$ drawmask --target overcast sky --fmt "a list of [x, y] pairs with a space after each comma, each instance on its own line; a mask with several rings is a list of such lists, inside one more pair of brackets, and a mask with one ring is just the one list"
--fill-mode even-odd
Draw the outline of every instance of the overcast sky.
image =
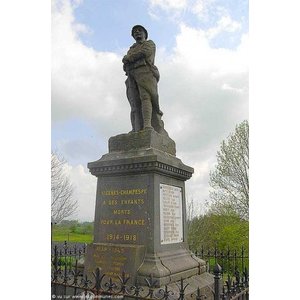
[[186, 184], [188, 201], [193, 199], [198, 213], [202, 213], [204, 202], [209, 199], [209, 172], [213, 169], [216, 162], [216, 154], [222, 141], [234, 130], [237, 124], [248, 118], [248, 1], [240, 0], [116, 0], [112, 1], [104, 0], [52, 0], [52, 149], [62, 154], [68, 162], [68, 171], [75, 188], [75, 196], [79, 202], [79, 211], [73, 218], [92, 221], [94, 217], [96, 185], [96, 178], [88, 172], [87, 163], [98, 159], [108, 151], [108, 137], [129, 132], [131, 128], [129, 116], [130, 109], [126, 96], [124, 82], [126, 78], [122, 69], [122, 58], [134, 41], [130, 34], [133, 25], [140, 24], [147, 28], [149, 36], [157, 45], [156, 63], [161, 75], [159, 86], [160, 105], [164, 115], [165, 128], [176, 143], [178, 157], [186, 164], [196, 169], [194, 175]]

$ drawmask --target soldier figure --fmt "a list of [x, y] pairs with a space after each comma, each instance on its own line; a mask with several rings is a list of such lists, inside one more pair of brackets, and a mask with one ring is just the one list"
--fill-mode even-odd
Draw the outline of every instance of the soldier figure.
[[147, 30], [142, 25], [137, 25], [132, 28], [131, 34], [136, 41], [130, 48], [127, 53], [123, 58], [123, 68], [127, 76], [125, 83], [126, 85], [126, 94], [131, 107], [131, 116], [132, 132], [136, 132], [145, 129], [153, 129], [161, 134], [168, 135], [164, 128], [164, 124], [161, 118], [163, 114], [159, 107], [157, 84], [159, 80], [159, 72], [154, 63], [156, 47], [153, 41], [147, 40], [148, 36]]

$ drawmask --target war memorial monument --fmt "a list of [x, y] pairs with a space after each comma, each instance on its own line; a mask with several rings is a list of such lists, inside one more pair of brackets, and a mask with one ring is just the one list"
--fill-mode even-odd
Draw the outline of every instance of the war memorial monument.
[[189, 284], [186, 292], [192, 293], [199, 287], [205, 292], [213, 286], [213, 276], [206, 272], [205, 262], [196, 257], [188, 248], [187, 239], [185, 183], [193, 174], [193, 168], [186, 165], [176, 156], [176, 144], [169, 136], [164, 127], [164, 123], [162, 119], [163, 113], [160, 109], [157, 85], [160, 78], [159, 71], [154, 64], [155, 54], [155, 43], [148, 39], [148, 32], [142, 25], [135, 25], [131, 33], [136, 42], [132, 45], [123, 59], [123, 68], [126, 75], [126, 93], [131, 109], [130, 117], [132, 128], [131, 132], [111, 137], [108, 142], [109, 152], [96, 161], [88, 163], [88, 167], [92, 175], [97, 176], [97, 185], [94, 227], [94, 242], [88, 246], [85, 262], [85, 272], [90, 273], [98, 267], [109, 277], [116, 278], [124, 271], [132, 282], [137, 282], [141, 285], [145, 284], [145, 280], [152, 276], [159, 287], [167, 285], [171, 288], [182, 278]]

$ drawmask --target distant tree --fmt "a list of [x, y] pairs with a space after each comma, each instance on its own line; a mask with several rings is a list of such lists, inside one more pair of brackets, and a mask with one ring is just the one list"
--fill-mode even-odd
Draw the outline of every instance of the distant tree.
[[79, 223], [78, 220], [62, 220], [59, 225], [62, 226], [67, 227], [71, 227], [73, 225], [77, 225]]
[[210, 192], [211, 201], [209, 205], [210, 211], [215, 214], [237, 214], [240, 218], [248, 220], [249, 216], [249, 125], [247, 120], [246, 120], [236, 126], [235, 132], [228, 137], [227, 141], [224, 140], [221, 145], [220, 149], [217, 153], [217, 164], [215, 170], [210, 173], [210, 185], [212, 189]]
[[93, 234], [94, 226], [93, 222], [84, 222], [82, 223], [83, 229], [83, 233], [86, 234]]
[[56, 153], [52, 151], [51, 154], [51, 223], [59, 223], [66, 218], [74, 214], [77, 209], [77, 200], [73, 196], [74, 189], [67, 174], [66, 175], [65, 169], [66, 161]]
[[192, 250], [200, 250], [201, 245], [206, 249], [211, 249], [216, 246], [220, 249], [227, 249], [228, 246], [231, 249], [238, 249], [242, 247], [242, 246], [246, 249], [248, 249], [249, 241], [249, 221], [242, 219], [237, 215], [232, 214], [230, 215], [219, 215], [211, 213], [206, 213], [208, 214], [198, 216], [193, 218], [190, 222], [188, 233], [188, 243]]

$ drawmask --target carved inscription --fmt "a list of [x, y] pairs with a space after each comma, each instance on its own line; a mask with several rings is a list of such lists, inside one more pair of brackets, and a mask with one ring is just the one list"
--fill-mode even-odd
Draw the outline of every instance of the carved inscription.
[[144, 246], [124, 245], [119, 244], [103, 243], [93, 244], [88, 245], [88, 249], [87, 254], [85, 265], [86, 270], [88, 273], [92, 273], [96, 267], [100, 267], [102, 274], [106, 274], [106, 279], [110, 277], [115, 280], [118, 280], [118, 276], [121, 276], [122, 272], [125, 271], [125, 277], [135, 278], [136, 272], [143, 260], [145, 252]]
[[135, 244], [145, 244], [145, 233], [147, 222], [147, 210], [146, 206], [147, 198], [147, 188], [112, 188], [107, 185], [102, 189], [101, 189], [99, 197], [101, 202], [100, 219], [99, 218], [100, 242]]
[[[129, 253], [125, 253], [126, 248], [122, 247], [114, 247], [102, 246], [102, 245], [96, 247], [94, 252], [93, 255], [93, 259], [95, 263], [97, 266], [101, 266], [102, 269], [105, 270], [105, 274], [110, 277], [115, 278], [122, 273], [122, 271], [126, 269], [125, 266], [128, 260], [127, 256], [128, 254]], [[126, 274], [126, 277], [129, 277], [129, 274]]]
[[160, 184], [160, 224], [161, 244], [167, 244], [183, 242], [183, 229], [182, 206], [182, 189], [171, 185]]

